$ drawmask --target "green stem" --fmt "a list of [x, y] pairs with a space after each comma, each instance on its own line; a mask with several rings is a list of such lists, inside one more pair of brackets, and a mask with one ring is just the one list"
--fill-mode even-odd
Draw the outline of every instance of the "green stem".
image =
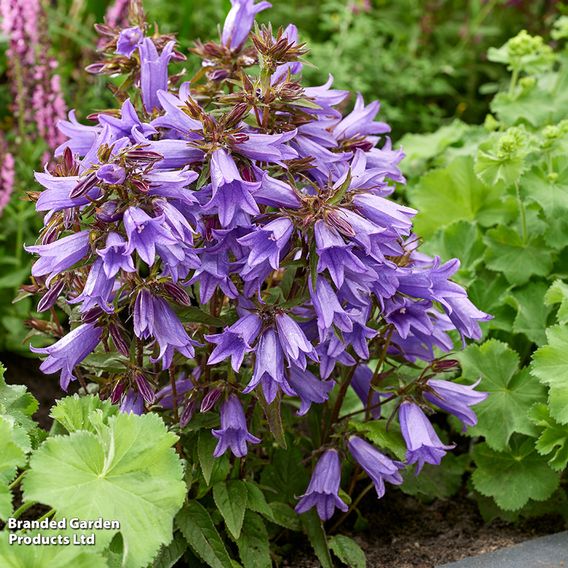
[[39, 518], [38, 521], [40, 522], [51, 516], [53, 516], [55, 513], [55, 509], [52, 509], [50, 510]]
[[22, 480], [26, 474], [28, 470], [25, 470], [21, 472], [11, 484], [10, 482], [9, 489], [11, 490], [15, 488]]
[[512, 73], [511, 80], [508, 93], [509, 97], [513, 97], [514, 93], [517, 83], [519, 75], [519, 70], [518, 68], [514, 68]]
[[522, 240], [523, 244], [526, 244], [528, 238], [527, 227], [526, 212], [525, 205], [521, 197], [520, 192], [520, 188], [518, 182], [516, 182], [515, 185], [517, 201], [519, 209], [521, 220], [521, 226]]
[[33, 506], [38, 503], [34, 501], [30, 501], [24, 503], [16, 510], [12, 516], [12, 518], [17, 519], [24, 513]]

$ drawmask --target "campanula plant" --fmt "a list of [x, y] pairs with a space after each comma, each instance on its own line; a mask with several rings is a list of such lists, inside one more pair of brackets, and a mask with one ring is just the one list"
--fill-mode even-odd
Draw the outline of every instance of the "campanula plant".
[[234, 0], [218, 41], [198, 42], [190, 55], [202, 60], [200, 71], [188, 81], [183, 75], [184, 55], [176, 49], [176, 39], [148, 25], [140, 4], [132, 3], [128, 28], [97, 27], [104, 39], [100, 60], [89, 66], [90, 73], [112, 76], [118, 107], [89, 115], [90, 124], [81, 124], [73, 113], [59, 126], [68, 139], [56, 149], [57, 168], [35, 174], [43, 189], [33, 196], [45, 222], [38, 243], [27, 248], [38, 257], [31, 271], [42, 309], [69, 314], [65, 326], [57, 319], [37, 326], [57, 339], [51, 346], [32, 350], [47, 356], [41, 367], [45, 373], [58, 373], [64, 391], [73, 381], [118, 405], [124, 413], [161, 413], [182, 437], [177, 449], [187, 461], [189, 501], [177, 524], [193, 552], [209, 565], [223, 565], [234, 545], [221, 543], [223, 560], [202, 549], [185, 525], [198, 515], [213, 527], [207, 507], [217, 506], [246, 566], [271, 565], [267, 549], [251, 561], [246, 552], [250, 527], [264, 521], [296, 528], [298, 519], [283, 521], [266, 502], [298, 512], [324, 564], [329, 565], [329, 552], [312, 531], [322, 529], [314, 511], [326, 522], [340, 509], [337, 526], [355, 509], [367, 491], [356, 483], [367, 473], [380, 498], [387, 484], [397, 485], [427, 464], [438, 465], [454, 444], [438, 435], [431, 417], [439, 409], [456, 415], [467, 425], [476, 424], [472, 407], [486, 395], [450, 381], [457, 362], [444, 358], [457, 342], [481, 337], [479, 323], [490, 318], [471, 303], [464, 289], [451, 280], [460, 263], [422, 254], [412, 224], [416, 212], [393, 198], [395, 183], [405, 183], [398, 164], [405, 156], [388, 139], [389, 125], [376, 120], [380, 105], [357, 96], [351, 108], [347, 92], [334, 89], [332, 76], [322, 87], [303, 87], [301, 73], [307, 51], [294, 25], [278, 30], [254, 24], [255, 16], [270, 6], [266, 1]]

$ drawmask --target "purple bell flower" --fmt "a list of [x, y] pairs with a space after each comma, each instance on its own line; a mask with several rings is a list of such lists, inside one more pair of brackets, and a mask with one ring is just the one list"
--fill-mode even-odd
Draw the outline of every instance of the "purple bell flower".
[[216, 345], [208, 360], [207, 364], [212, 365], [216, 364], [230, 357], [233, 370], [237, 373], [243, 361], [244, 355], [252, 350], [250, 343], [255, 340], [261, 328], [261, 320], [257, 315], [249, 314], [240, 319], [231, 326], [226, 328], [221, 334], [205, 335], [207, 341]]
[[417, 404], [409, 402], [403, 402], [399, 409], [399, 420], [403, 437], [407, 447], [407, 451], [406, 458], [409, 465], [416, 463], [416, 474], [420, 473], [422, 468], [425, 463], [439, 465], [447, 450], [453, 449], [454, 445], [444, 445], [439, 438], [427, 417]]
[[140, 393], [133, 389], [129, 389], [127, 393], [122, 397], [120, 405], [120, 411], [126, 414], [133, 413], [131, 414], [139, 415], [143, 414], [144, 410], [144, 400]]
[[137, 26], [129, 28], [121, 30], [117, 42], [117, 46], [116, 53], [129, 58], [134, 52], [143, 39], [143, 31]]
[[84, 360], [96, 347], [99, 343], [102, 335], [102, 329], [92, 324], [82, 324], [74, 329], [58, 341], [49, 347], [41, 348], [37, 348], [30, 346], [32, 352], [44, 355], [48, 355], [47, 359], [41, 364], [40, 370], [47, 374], [52, 374], [60, 371], [60, 386], [66, 392], [70, 382], [77, 379], [73, 374], [74, 367]]
[[213, 454], [217, 458], [224, 454], [229, 448], [235, 456], [239, 458], [246, 456], [248, 452], [247, 443], [257, 444], [262, 441], [248, 432], [244, 411], [237, 396], [231, 395], [227, 401], [223, 403], [220, 413], [221, 429], [212, 430], [212, 435], [219, 440]]
[[104, 269], [104, 264], [102, 259], [97, 259], [92, 265], [90, 270], [82, 292], [79, 296], [69, 301], [69, 304], [74, 304], [81, 303], [80, 312], [85, 313], [94, 308], [99, 307], [107, 313], [111, 313], [115, 310], [110, 303], [115, 281], [114, 278], [109, 278]]
[[318, 272], [322, 272], [327, 269], [333, 281], [338, 288], [343, 285], [346, 270], [356, 273], [364, 273], [368, 270], [364, 263], [351, 252], [351, 246], [347, 245], [337, 231], [328, 227], [324, 220], [318, 220], [315, 225], [316, 250], [318, 255], [318, 264], [317, 268]]
[[156, 217], [151, 217], [141, 209], [136, 207], [130, 207], [124, 214], [124, 225], [128, 239], [128, 244], [123, 254], [129, 255], [135, 250], [144, 262], [150, 266], [155, 262], [156, 249], [157, 244], [168, 246], [174, 245], [178, 242], [167, 229], [164, 228], [164, 216]]
[[150, 113], [155, 109], [160, 110], [162, 107], [158, 95], [158, 91], [166, 91], [168, 84], [168, 66], [169, 62], [173, 56], [175, 41], [168, 42], [159, 55], [153, 41], [149, 38], [145, 38], [138, 46], [141, 64], [140, 75], [141, 91], [142, 99], [145, 109]]
[[219, 287], [227, 297], [233, 299], [238, 296], [238, 291], [231, 279], [229, 273], [230, 267], [226, 252], [221, 251], [217, 252], [213, 252], [209, 249], [205, 248], [200, 258], [202, 262], [195, 272], [189, 283], [190, 285], [199, 282], [200, 303], [205, 304], [209, 301]]
[[477, 423], [477, 418], [475, 413], [470, 407], [483, 401], [487, 398], [488, 393], [474, 391], [479, 381], [472, 385], [465, 385], [443, 380], [431, 379], [427, 381], [427, 385], [432, 390], [424, 391], [424, 398], [435, 405], [449, 413], [454, 415], [462, 422], [464, 432], [467, 426], [474, 427]]
[[305, 415], [308, 411], [312, 403], [322, 404], [328, 400], [329, 394], [336, 384], [333, 380], [320, 380], [308, 370], [302, 370], [291, 366], [289, 369], [288, 383], [295, 393], [300, 399], [301, 405], [297, 414], [301, 416]]
[[279, 268], [280, 258], [282, 252], [285, 248], [293, 231], [293, 227], [291, 221], [286, 218], [280, 218], [271, 222], [257, 230], [243, 237], [237, 239], [239, 243], [249, 248], [250, 252], [247, 259], [247, 264], [252, 268], [268, 259], [271, 267], [275, 270]]
[[319, 459], [314, 469], [308, 488], [296, 506], [295, 511], [299, 514], [304, 513], [315, 506], [321, 520], [326, 521], [332, 517], [336, 507], [345, 513], [348, 509], [348, 506], [338, 495], [341, 478], [341, 470], [339, 456], [336, 450], [327, 450]]
[[251, 193], [260, 187], [261, 182], [246, 182], [242, 178], [233, 159], [225, 150], [220, 149], [213, 152], [211, 159], [211, 179], [212, 197], [204, 207], [205, 211], [215, 210], [223, 227], [229, 226], [238, 212], [242, 211], [251, 215], [259, 214], [259, 209]]
[[72, 267], [86, 256], [90, 248], [89, 236], [90, 232], [86, 230], [68, 236], [48, 244], [25, 247], [28, 252], [40, 255], [40, 258], [36, 261], [32, 267], [32, 276], [36, 277], [48, 275], [47, 283], [49, 284], [53, 277]]
[[349, 449], [354, 458], [373, 481], [379, 499], [385, 495], [385, 481], [395, 485], [402, 485], [403, 479], [399, 471], [405, 467], [403, 463], [392, 460], [380, 452], [371, 444], [356, 436], [351, 436], [348, 443]]
[[256, 357], [253, 377], [243, 392], [248, 394], [260, 384], [262, 385], [263, 393], [266, 400], [269, 404], [273, 402], [277, 395], [279, 388], [286, 394], [293, 397], [296, 393], [291, 389], [286, 380], [284, 372], [284, 358], [282, 349], [274, 329], [268, 328], [261, 336], [255, 350]]
[[312, 301], [318, 320], [318, 327], [320, 331], [320, 338], [325, 336], [326, 332], [334, 325], [342, 331], [349, 332], [353, 330], [353, 324], [347, 313], [340, 304], [336, 294], [326, 279], [318, 276], [315, 289], [313, 287], [311, 277], [309, 281], [309, 288]]
[[278, 332], [278, 337], [283, 350], [290, 365], [294, 365], [303, 369], [306, 369], [306, 355], [315, 361], [317, 360], [317, 355], [313, 346], [308, 340], [299, 325], [288, 315], [284, 313], [279, 313], [275, 316], [275, 320]]
[[[369, 393], [371, 389], [371, 384], [373, 376], [373, 371], [365, 364], [359, 364], [356, 368], [353, 374], [351, 382], [351, 386], [365, 407], [373, 407], [380, 403], [380, 393], [374, 390], [372, 392], [369, 400]], [[381, 416], [381, 407], [377, 407], [370, 410], [371, 416], [376, 419]]]
[[119, 166], [115, 164], [105, 164], [98, 169], [95, 174], [97, 179], [105, 183], [114, 185], [118, 185], [123, 183], [126, 177], [126, 173], [123, 167]]
[[122, 239], [118, 233], [110, 232], [107, 237], [106, 247], [96, 251], [103, 261], [104, 270], [108, 278], [112, 278], [116, 276], [120, 270], [127, 272], [134, 272], [135, 270], [131, 254], [125, 254], [127, 242]]
[[256, 15], [260, 12], [272, 6], [269, 2], [263, 1], [255, 5], [254, 0], [231, 0], [232, 7], [225, 20], [221, 37], [221, 41], [223, 45], [233, 50], [239, 50], [245, 42], [252, 28]]

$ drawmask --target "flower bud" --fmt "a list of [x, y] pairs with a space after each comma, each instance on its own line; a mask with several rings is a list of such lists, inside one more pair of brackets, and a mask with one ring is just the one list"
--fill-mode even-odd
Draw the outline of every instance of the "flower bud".
[[200, 410], [201, 413], [205, 413], [213, 409], [216, 404], [221, 396], [222, 390], [218, 388], [210, 390], [203, 399], [201, 403]]

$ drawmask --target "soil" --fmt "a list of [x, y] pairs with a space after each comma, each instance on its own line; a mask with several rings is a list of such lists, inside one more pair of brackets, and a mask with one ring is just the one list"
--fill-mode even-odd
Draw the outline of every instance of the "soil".
[[[369, 528], [364, 532], [350, 533], [347, 526], [345, 533], [354, 538], [367, 554], [368, 568], [429, 568], [514, 545], [529, 539], [566, 530], [566, 524], [561, 516], [551, 515], [523, 521], [517, 524], [495, 521], [488, 524], [484, 523], [475, 503], [462, 494], [450, 500], [425, 503], [392, 489], [380, 502], [370, 498], [364, 506]], [[55, 375], [49, 376], [43, 375], [38, 369], [38, 361], [0, 353], [0, 359], [7, 368], [6, 379], [8, 383], [25, 384], [40, 403], [39, 409], [35, 416], [43, 428], [49, 429], [52, 421], [49, 415], [49, 410], [55, 400], [65, 395], [61, 390]], [[297, 552], [282, 565], [288, 568], [317, 568], [321, 565], [309, 552], [309, 547], [305, 543], [297, 548]]]

